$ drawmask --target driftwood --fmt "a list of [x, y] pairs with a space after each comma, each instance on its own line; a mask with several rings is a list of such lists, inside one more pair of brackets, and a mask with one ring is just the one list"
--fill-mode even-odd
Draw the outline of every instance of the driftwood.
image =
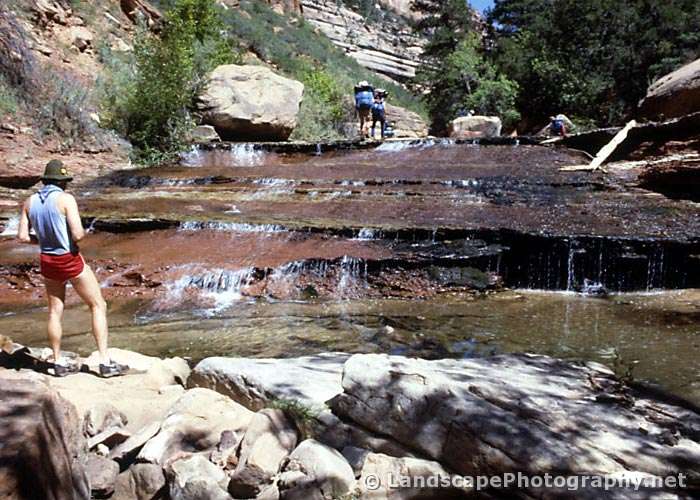
[[605, 161], [609, 158], [619, 145], [623, 143], [627, 137], [631, 129], [637, 125], [636, 121], [632, 120], [626, 124], [626, 126], [617, 133], [610, 142], [603, 147], [597, 154], [593, 160], [589, 165], [581, 165], [569, 166], [561, 168], [560, 171], [593, 171], [598, 170]]

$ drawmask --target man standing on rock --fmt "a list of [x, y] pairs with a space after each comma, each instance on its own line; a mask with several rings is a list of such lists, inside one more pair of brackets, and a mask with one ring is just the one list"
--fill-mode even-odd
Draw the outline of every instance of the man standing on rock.
[[78, 366], [71, 366], [60, 354], [66, 283], [70, 282], [77, 293], [90, 308], [92, 315], [92, 329], [97, 345], [100, 357], [99, 371], [101, 376], [108, 377], [122, 374], [127, 368], [110, 360], [107, 351], [108, 330], [106, 314], [106, 303], [102, 296], [100, 286], [92, 270], [84, 261], [77, 244], [85, 235], [75, 198], [64, 191], [72, 178], [60, 160], [52, 160], [47, 164], [42, 180], [44, 187], [25, 201], [21, 210], [18, 237], [22, 242], [28, 243], [32, 241], [29, 231], [33, 227], [41, 249], [40, 266], [47, 293], [49, 314], [48, 325], [48, 336], [53, 352], [55, 376], [64, 376], [77, 370]]

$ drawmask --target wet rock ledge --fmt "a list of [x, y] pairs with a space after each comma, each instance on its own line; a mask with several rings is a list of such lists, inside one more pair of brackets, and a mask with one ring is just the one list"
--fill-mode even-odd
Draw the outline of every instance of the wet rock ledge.
[[[191, 371], [183, 359], [161, 360], [114, 348], [112, 356], [140, 371], [120, 378], [101, 379], [84, 372], [58, 380], [26, 369], [0, 368], [0, 497], [5, 498], [221, 499], [320, 499], [343, 498], [403, 499], [488, 498], [562, 498], [571, 492], [543, 489], [473, 491], [466, 488], [387, 488], [390, 474], [417, 477], [516, 473], [574, 475], [681, 476], [683, 487], [664, 490], [610, 490], [604, 498], [692, 498], [700, 492], [700, 411], [689, 403], [624, 382], [601, 364], [567, 362], [544, 356], [513, 354], [479, 359], [430, 361], [390, 355], [329, 353], [292, 359], [207, 358]], [[575, 498], [601, 498], [601, 490], [578, 491]], [[379, 478], [379, 489], [369, 491], [373, 478]]]

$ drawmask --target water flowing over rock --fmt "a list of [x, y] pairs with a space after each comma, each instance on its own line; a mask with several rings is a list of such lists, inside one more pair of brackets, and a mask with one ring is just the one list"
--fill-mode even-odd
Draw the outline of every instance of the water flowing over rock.
[[450, 123], [449, 132], [449, 136], [453, 138], [462, 139], [487, 138], [500, 136], [502, 126], [500, 118], [489, 116], [467, 116], [456, 118]]
[[697, 438], [700, 415], [693, 409], [653, 400], [626, 387], [607, 368], [593, 364], [574, 364], [536, 355], [505, 355], [483, 359], [430, 361], [383, 355], [355, 355], [345, 363], [343, 375], [343, 392], [330, 403], [335, 413], [366, 428], [392, 437], [462, 475], [522, 471], [532, 474], [551, 472], [562, 474], [623, 474], [629, 472], [661, 476], [686, 474], [690, 488], [700, 484], [696, 465], [700, 460], [700, 443]]
[[2, 370], [0, 374], [0, 479], [0, 498], [60, 500], [90, 499], [90, 488], [85, 469], [85, 442], [80, 432], [79, 417], [76, 409], [40, 379], [18, 380], [9, 372]]
[[212, 72], [207, 88], [200, 97], [199, 108], [203, 114], [203, 122], [213, 126], [222, 138], [228, 140], [287, 140], [295, 127], [304, 89], [303, 84], [276, 74], [266, 67], [256, 66], [223, 65], [218, 67]]
[[640, 103], [640, 114], [645, 117], [654, 118], [661, 116], [668, 118], [674, 118], [700, 111], [700, 58], [660, 78], [649, 87], [646, 96]]

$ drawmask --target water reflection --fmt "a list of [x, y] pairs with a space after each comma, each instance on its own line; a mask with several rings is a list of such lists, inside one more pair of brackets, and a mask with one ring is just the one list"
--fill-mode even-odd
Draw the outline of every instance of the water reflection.
[[[381, 352], [429, 358], [485, 356], [501, 352], [534, 352], [570, 359], [599, 361], [611, 366], [634, 366], [635, 377], [655, 382], [683, 397], [700, 403], [700, 291], [687, 290], [652, 294], [622, 294], [609, 299], [589, 298], [570, 293], [508, 292], [481, 298], [459, 295], [426, 300], [364, 300], [285, 302], [242, 300], [213, 317], [195, 309], [164, 313], [153, 313], [152, 304], [136, 301], [113, 304], [110, 317], [112, 345], [153, 355], [181, 355], [197, 360], [209, 356], [289, 357], [324, 351]], [[0, 328], [19, 341], [32, 344], [45, 344], [43, 331], [36, 330], [45, 313], [35, 309], [0, 317]], [[92, 340], [84, 330], [88, 317], [86, 309], [67, 310], [65, 347], [85, 354], [93, 349]]]

